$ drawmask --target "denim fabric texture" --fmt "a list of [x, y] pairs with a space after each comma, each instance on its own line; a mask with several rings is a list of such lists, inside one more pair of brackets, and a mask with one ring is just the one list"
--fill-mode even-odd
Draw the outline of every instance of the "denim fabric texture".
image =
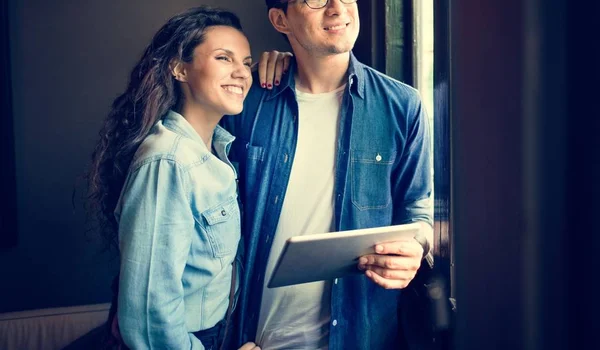
[[[416, 90], [407, 85], [392, 79], [362, 64], [351, 54], [346, 87], [342, 102], [338, 134], [335, 176], [335, 230], [343, 230], [376, 227], [422, 221], [433, 224], [433, 217], [430, 196], [432, 191], [431, 156], [431, 137], [427, 117]], [[240, 193], [243, 205], [243, 234], [245, 242], [244, 275], [238, 309], [239, 315], [238, 344], [255, 339], [265, 270], [283, 202], [295, 152], [298, 126], [298, 106], [295, 94], [296, 63], [292, 62], [289, 71], [283, 78], [281, 84], [270, 90], [260, 88], [258, 77], [245, 102], [245, 108], [240, 116], [226, 116], [222, 123], [237, 139], [232, 148], [231, 160], [239, 165], [240, 181]], [[401, 332], [399, 304], [402, 290], [385, 290], [361, 275], [339, 279], [332, 283], [330, 337], [329, 346], [330, 350], [347, 349], [398, 349], [405, 340], [413, 344], [418, 341]]]
[[237, 194], [236, 172], [227, 156], [234, 138], [219, 126], [215, 129], [212, 143], [218, 158], [208, 148], [190, 124], [179, 114], [172, 111], [157, 123], [138, 149], [132, 162], [115, 214], [118, 222], [121, 259], [118, 305], [118, 316], [121, 335], [130, 349], [205, 349], [193, 332], [211, 328], [225, 317], [229, 301], [233, 264], [240, 239], [241, 222]]

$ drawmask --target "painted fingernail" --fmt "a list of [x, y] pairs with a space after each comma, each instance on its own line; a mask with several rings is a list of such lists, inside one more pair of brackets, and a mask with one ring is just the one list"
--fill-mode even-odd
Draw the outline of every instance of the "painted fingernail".
[[261, 87], [264, 88], [266, 87], [266, 84], [265, 83], [261, 83]]
[[272, 84], [268, 83], [270, 84], [267, 84], [268, 89], [269, 88], [272, 88]]
[[275, 85], [279, 85], [280, 81], [279, 83], [279, 80], [275, 80]]

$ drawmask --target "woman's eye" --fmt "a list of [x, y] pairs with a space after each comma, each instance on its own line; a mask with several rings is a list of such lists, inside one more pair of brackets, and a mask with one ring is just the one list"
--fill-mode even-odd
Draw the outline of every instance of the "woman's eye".
[[227, 56], [219, 56], [218, 55], [217, 60], [223, 60], [229, 62], [232, 60]]
[[252, 66], [252, 62], [246, 62], [244, 63], [247, 67], [251, 68]]

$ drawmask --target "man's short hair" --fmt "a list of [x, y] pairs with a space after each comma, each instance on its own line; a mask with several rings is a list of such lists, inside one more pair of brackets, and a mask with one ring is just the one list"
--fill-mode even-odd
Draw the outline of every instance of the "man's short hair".
[[280, 8], [284, 10], [284, 13], [287, 9], [288, 5], [288, 1], [276, 0], [265, 0], [266, 6], [267, 4], [267, 8], [268, 12], [271, 8]]

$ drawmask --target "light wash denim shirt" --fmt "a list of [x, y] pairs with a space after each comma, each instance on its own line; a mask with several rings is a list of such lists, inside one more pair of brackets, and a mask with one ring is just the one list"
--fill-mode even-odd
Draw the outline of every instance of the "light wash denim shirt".
[[[417, 91], [360, 63], [351, 55], [346, 87], [341, 107], [337, 144], [334, 197], [335, 230], [345, 230], [384, 226], [420, 221], [433, 224], [430, 196], [432, 191], [431, 162], [431, 141], [428, 120]], [[239, 321], [238, 344], [254, 340], [260, 308], [264, 275], [294, 159], [298, 129], [298, 105], [295, 94], [295, 80], [296, 65], [294, 61], [280, 85], [270, 90], [258, 88], [259, 79], [255, 79], [241, 115], [224, 117], [223, 123], [237, 138], [232, 148], [231, 159], [239, 164], [240, 186], [244, 215], [243, 231], [245, 246], [244, 270], [241, 295], [238, 302]], [[401, 343], [401, 328], [408, 329], [416, 324], [416, 319], [400, 314], [401, 290], [384, 290], [363, 275], [337, 279], [332, 283], [329, 349], [398, 349]], [[411, 329], [405, 333], [410, 345], [417, 345], [419, 330]]]
[[193, 128], [180, 114], [171, 111], [154, 126], [135, 154], [115, 212], [119, 228], [119, 239], [121, 260], [118, 305], [119, 328], [124, 341], [131, 349], [205, 349], [192, 332], [209, 328], [224, 318], [228, 306], [233, 264], [240, 239], [240, 213], [237, 198], [236, 173], [227, 156], [234, 137], [218, 125], [215, 130], [212, 143], [219, 157], [213, 155]]

